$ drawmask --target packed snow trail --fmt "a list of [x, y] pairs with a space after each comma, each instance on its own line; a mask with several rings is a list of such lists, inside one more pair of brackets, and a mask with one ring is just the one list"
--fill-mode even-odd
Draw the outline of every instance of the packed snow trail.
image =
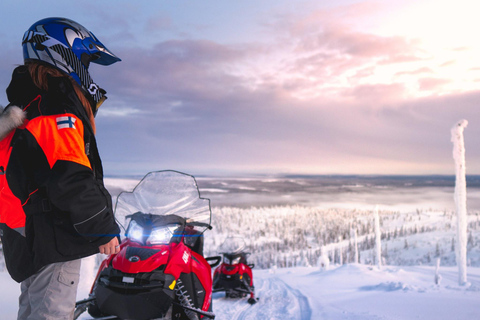
[[312, 312], [307, 298], [297, 290], [293, 289], [280, 279], [274, 275], [270, 275], [259, 279], [254, 279], [256, 295], [259, 299], [257, 303], [253, 305], [249, 305], [247, 301], [248, 297], [239, 299], [225, 298], [224, 292], [218, 292], [213, 294], [213, 309], [216, 316], [215, 320], [243, 320], [266, 319], [310, 320]]

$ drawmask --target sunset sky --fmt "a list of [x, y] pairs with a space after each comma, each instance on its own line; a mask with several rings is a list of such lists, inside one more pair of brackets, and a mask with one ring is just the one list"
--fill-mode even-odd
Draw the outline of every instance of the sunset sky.
[[[41, 18], [57, 16], [73, 19], [91, 31], [123, 61], [107, 67], [92, 65], [90, 72], [93, 79], [109, 93], [97, 116], [97, 136], [106, 174], [142, 174], [151, 170], [172, 169], [198, 174], [281, 173], [326, 174], [454, 174], [450, 129], [462, 118], [469, 122], [465, 132], [467, 174], [480, 174], [480, 4], [470, 0], [404, 0], [372, 1], [334, 0], [297, 1], [291, 0], [261, 0], [51, 1], [3, 0], [0, 6], [0, 42], [1, 46], [0, 87], [7, 88], [14, 66], [23, 63], [21, 41], [24, 31]], [[4, 92], [0, 97], [0, 105], [7, 105], [7, 100]]]

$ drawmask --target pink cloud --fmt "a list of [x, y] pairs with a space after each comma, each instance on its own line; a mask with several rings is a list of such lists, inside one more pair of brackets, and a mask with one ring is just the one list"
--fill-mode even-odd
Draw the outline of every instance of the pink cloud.
[[395, 103], [403, 99], [405, 93], [405, 89], [404, 85], [397, 83], [387, 84], [363, 85], [359, 85], [350, 89], [347, 89], [343, 91], [344, 96], [353, 98], [356, 103], [363, 104], [367, 104], [373, 107], [381, 106], [385, 104]]
[[361, 30], [356, 25], [368, 25], [372, 16], [381, 12], [385, 5], [380, 3], [367, 2], [352, 4], [325, 9], [316, 10], [300, 17], [294, 13], [289, 16], [277, 16], [275, 22], [271, 24], [272, 30], [282, 33], [281, 41], [290, 38], [292, 42], [297, 44], [297, 48], [300, 52], [307, 51], [319, 51], [346, 55], [359, 58], [381, 58], [386, 62], [397, 62], [414, 61], [420, 59], [423, 53], [420, 48], [421, 42], [417, 39], [411, 39], [400, 36], [384, 36]]
[[418, 41], [406, 39], [398, 36], [392, 37], [387, 37], [364, 33], [356, 32], [348, 28], [344, 28], [335, 26], [328, 28], [318, 36], [317, 43], [329, 50], [333, 50], [356, 57], [381, 57], [387, 60], [394, 60], [400, 56], [403, 60], [407, 57], [414, 59], [418, 45]]
[[430, 68], [426, 67], [422, 67], [414, 70], [408, 71], [404, 71], [398, 72], [394, 75], [396, 76], [407, 75], [414, 75], [429, 74], [433, 73], [433, 70]]
[[422, 91], [429, 91], [436, 90], [442, 87], [447, 84], [452, 82], [453, 81], [449, 79], [433, 78], [422, 78], [418, 80], [420, 89]]
[[444, 67], [454, 65], [456, 62], [456, 60], [451, 60], [447, 61], [441, 64], [440, 67]]

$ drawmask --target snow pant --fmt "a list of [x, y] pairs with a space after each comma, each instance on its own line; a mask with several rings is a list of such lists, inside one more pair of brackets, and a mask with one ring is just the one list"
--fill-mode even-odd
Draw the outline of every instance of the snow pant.
[[81, 259], [71, 261], [55, 263], [46, 266], [32, 276], [21, 282], [21, 293], [19, 299], [19, 305], [18, 320], [72, 320], [75, 307], [77, 290], [80, 274]]

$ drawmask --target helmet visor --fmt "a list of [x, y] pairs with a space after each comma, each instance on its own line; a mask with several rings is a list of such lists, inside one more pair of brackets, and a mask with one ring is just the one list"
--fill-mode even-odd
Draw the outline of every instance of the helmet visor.
[[91, 57], [90, 62], [96, 63], [102, 65], [109, 65], [122, 60], [119, 58], [109, 50], [91, 33], [92, 37], [88, 37], [83, 39], [82, 43], [84, 47], [88, 50]]

